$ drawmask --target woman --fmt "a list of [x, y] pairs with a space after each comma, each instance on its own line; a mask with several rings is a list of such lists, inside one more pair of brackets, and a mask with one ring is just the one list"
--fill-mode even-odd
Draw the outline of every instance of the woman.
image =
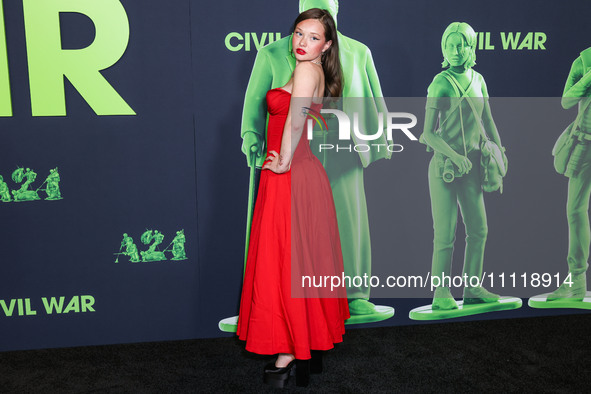
[[[448, 26], [443, 35], [441, 45], [444, 58], [443, 67], [448, 69], [436, 75], [429, 87], [423, 139], [435, 152], [429, 166], [428, 175], [434, 231], [434, 244], [431, 276], [440, 278], [440, 286], [435, 289], [432, 309], [447, 310], [459, 308], [450, 291], [449, 282], [444, 279], [450, 275], [457, 220], [457, 208], [459, 204], [466, 230], [466, 242], [464, 272], [468, 279], [476, 277], [481, 280], [484, 252], [488, 228], [480, 177], [480, 159], [481, 125], [485, 129], [489, 137], [501, 148], [501, 141], [490, 111], [487, 88], [483, 77], [471, 68], [475, 63], [476, 32], [466, 23], [454, 22]], [[495, 302], [500, 298], [480, 286], [475, 286], [476, 279], [464, 284], [464, 304]]]
[[311, 152], [308, 139], [302, 135], [310, 112], [319, 112], [324, 96], [339, 97], [342, 91], [342, 76], [339, 59], [336, 26], [327, 10], [311, 9], [299, 15], [294, 24], [292, 42], [296, 65], [291, 79], [285, 86], [270, 90], [267, 94], [269, 118], [267, 133], [267, 160], [263, 166], [253, 218], [237, 331], [239, 338], [246, 341], [246, 350], [260, 354], [278, 354], [276, 361], [265, 368], [264, 381], [277, 387], [284, 387], [294, 365], [297, 385], [307, 385], [309, 365], [303, 361], [311, 358], [312, 352], [331, 349], [334, 343], [341, 342], [344, 331], [344, 322], [349, 316], [345, 291], [333, 293], [331, 298], [325, 298], [327, 291], [321, 291], [312, 295], [300, 284], [301, 275], [342, 275], [343, 266], [336, 216], [329, 181], [321, 164]]

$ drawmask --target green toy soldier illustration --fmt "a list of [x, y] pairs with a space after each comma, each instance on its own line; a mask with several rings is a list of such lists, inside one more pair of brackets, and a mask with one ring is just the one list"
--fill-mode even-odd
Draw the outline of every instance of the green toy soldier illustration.
[[[428, 175], [434, 233], [432, 267], [432, 276], [441, 279], [450, 276], [457, 223], [457, 211], [459, 205], [466, 231], [466, 246], [463, 272], [470, 277], [482, 278], [484, 253], [488, 230], [480, 172], [481, 153], [480, 149], [482, 125], [493, 142], [501, 147], [501, 141], [489, 108], [487, 87], [483, 76], [471, 68], [475, 65], [475, 50], [477, 35], [467, 23], [453, 22], [446, 29], [440, 42], [444, 58], [443, 67], [448, 69], [436, 75], [429, 87], [425, 120], [424, 132], [421, 139], [435, 152], [429, 164]], [[501, 298], [482, 287], [465, 284], [463, 305], [495, 302]], [[448, 286], [444, 284], [436, 288], [431, 309], [436, 310], [450, 310], [459, 308]], [[506, 168], [506, 157], [503, 152], [503, 159]]]
[[51, 169], [48, 177], [46, 178], [45, 183], [47, 184], [45, 190], [47, 194], [47, 198], [44, 200], [58, 200], [62, 199], [59, 185], [60, 177], [57, 166], [55, 169]]
[[[363, 176], [363, 168], [380, 158], [390, 158], [392, 153], [385, 149], [372, 149], [365, 152], [329, 152], [323, 157], [319, 157], [325, 168], [331, 184], [336, 209], [344, 263], [345, 274], [349, 277], [371, 275], [371, 250], [369, 226]], [[295, 60], [291, 48], [291, 35], [274, 42], [260, 49], [256, 57], [245, 96], [241, 132], [243, 140], [242, 150], [246, 154], [248, 165], [260, 167], [264, 161], [267, 111], [265, 97], [268, 90], [286, 85], [292, 74], [295, 66]], [[372, 105], [366, 106], [369, 110], [363, 113], [359, 128], [364, 132], [374, 133], [377, 128], [379, 112], [388, 112], [382, 97], [381, 88], [371, 53], [367, 46], [338, 32], [339, 49], [344, 81], [344, 112], [348, 111], [346, 97], [373, 98]], [[369, 287], [349, 287], [347, 291], [350, 312], [355, 323], [383, 320], [392, 316], [394, 312], [391, 307], [376, 306], [369, 301]], [[300, 0], [299, 5], [300, 12], [313, 8], [328, 9], [336, 23], [338, 10], [338, 0]], [[328, 143], [336, 144], [338, 140], [337, 128], [330, 128]], [[383, 134], [379, 139], [373, 140], [371, 144], [388, 144]], [[357, 136], [353, 134], [354, 143], [362, 143]]]
[[7, 183], [3, 181], [3, 177], [4, 176], [0, 175], [0, 201], [5, 202], [10, 202], [11, 200], [9, 189]]
[[38, 195], [37, 191], [28, 189], [30, 185], [36, 180], [37, 174], [32, 170], [28, 168], [24, 169], [20, 167], [12, 173], [12, 180], [16, 183], [21, 183], [25, 178], [26, 180], [20, 188], [20, 189], [12, 191], [13, 196], [15, 201], [28, 201], [39, 200], [40, 198]]
[[149, 250], [140, 252], [143, 262], [156, 261], [160, 261], [167, 260], [163, 251], [157, 251], [156, 249], [162, 242], [165, 236], [157, 230], [147, 230], [142, 234], [141, 238], [141, 242], [146, 245], [150, 244]]
[[184, 233], [184, 228], [183, 230], [177, 231], [176, 235], [172, 242], [173, 246], [172, 251], [173, 256], [172, 260], [183, 260], [187, 259], [184, 246], [186, 239]]
[[574, 133], [577, 138], [577, 142], [573, 150], [567, 165], [565, 175], [569, 177], [567, 205], [567, 215], [569, 234], [569, 245], [567, 259], [570, 276], [558, 289], [548, 295], [547, 301], [554, 301], [562, 299], [569, 299], [573, 301], [580, 301], [585, 297], [587, 289], [586, 282], [591, 234], [589, 216], [589, 203], [591, 192], [591, 151], [590, 147], [591, 139], [591, 89], [591, 48], [588, 48], [577, 57], [573, 63], [566, 82], [561, 103], [564, 109], [568, 109], [578, 104], [578, 114]]
[[[140, 261], [140, 257], [139, 256], [137, 247], [134, 243], [132, 237], [128, 236], [129, 235], [126, 233], [123, 234], [123, 239], [121, 243], [120, 251], [114, 263], [118, 263], [119, 257], [122, 254], [130, 257], [130, 262], [136, 263]], [[125, 247], [125, 252], [120, 252], [124, 249]]]

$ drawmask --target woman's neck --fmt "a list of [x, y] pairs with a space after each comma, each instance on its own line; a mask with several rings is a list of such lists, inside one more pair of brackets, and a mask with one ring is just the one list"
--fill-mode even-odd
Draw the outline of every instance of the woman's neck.
[[[310, 60], [305, 61], [316, 65], [322, 67], [322, 61], [321, 63], [320, 58], [316, 58], [318, 59]], [[301, 61], [296, 60], [295, 65], [297, 66], [300, 62]]]

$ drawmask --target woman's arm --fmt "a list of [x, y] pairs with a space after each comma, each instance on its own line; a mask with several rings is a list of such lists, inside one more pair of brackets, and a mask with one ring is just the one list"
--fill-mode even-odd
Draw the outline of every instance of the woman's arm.
[[288, 171], [296, 148], [302, 135], [307, 115], [303, 108], [312, 106], [312, 99], [318, 90], [321, 80], [321, 70], [318, 66], [308, 62], [302, 62], [297, 65], [294, 71], [291, 99], [290, 105], [283, 132], [280, 152], [271, 151], [270, 162], [263, 167], [277, 173], [283, 173]]
[[[462, 173], [467, 173], [472, 167], [470, 160], [466, 157], [458, 153], [450, 147], [444, 139], [436, 131], [437, 124], [440, 113], [439, 109], [432, 107], [427, 107], [425, 117], [423, 133], [423, 138], [432, 149], [450, 158]], [[432, 84], [428, 87], [428, 98], [443, 97], [449, 97], [453, 107], [454, 105], [453, 101], [460, 99], [450, 97], [451, 85], [443, 78], [436, 77]]]

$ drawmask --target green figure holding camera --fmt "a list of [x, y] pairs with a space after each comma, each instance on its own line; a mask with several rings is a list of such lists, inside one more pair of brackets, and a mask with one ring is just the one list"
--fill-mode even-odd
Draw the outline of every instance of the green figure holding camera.
[[582, 52], [573, 63], [565, 86], [561, 103], [564, 109], [568, 109], [578, 104], [578, 130], [574, 130], [578, 137], [578, 141], [569, 160], [565, 174], [569, 179], [568, 187], [567, 214], [569, 233], [569, 245], [567, 259], [570, 276], [558, 289], [548, 295], [547, 301], [566, 299], [577, 301], [583, 300], [587, 292], [586, 280], [591, 236], [588, 210], [591, 191], [591, 123], [590, 95], [591, 79], [591, 47]]
[[[459, 205], [466, 230], [466, 244], [463, 274], [469, 278], [476, 277], [482, 280], [484, 253], [488, 230], [480, 173], [480, 145], [481, 139], [480, 120], [491, 140], [501, 147], [501, 141], [490, 111], [487, 88], [484, 78], [471, 68], [475, 65], [477, 36], [473, 29], [466, 23], [454, 22], [449, 25], [442, 36], [441, 47], [444, 58], [443, 68], [448, 68], [437, 75], [428, 88], [428, 94], [424, 130], [421, 140], [435, 152], [429, 164], [428, 176], [434, 232], [432, 267], [432, 276], [440, 279], [440, 285], [436, 288], [431, 309], [436, 310], [448, 310], [457, 309], [458, 305], [451, 293], [450, 284], [443, 279], [450, 276], [457, 223], [457, 211]], [[500, 297], [479, 286], [466, 283], [464, 289], [464, 305], [496, 302]], [[507, 166], [507, 158], [503, 152], [503, 160]]]

